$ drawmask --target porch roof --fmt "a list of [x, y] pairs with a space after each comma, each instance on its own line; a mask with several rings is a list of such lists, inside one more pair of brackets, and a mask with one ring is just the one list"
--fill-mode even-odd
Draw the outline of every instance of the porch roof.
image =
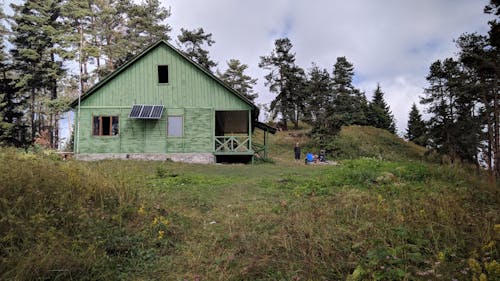
[[271, 126], [264, 123], [258, 121], [254, 121], [254, 126], [258, 128], [271, 133], [274, 134], [277, 132], [277, 128]]

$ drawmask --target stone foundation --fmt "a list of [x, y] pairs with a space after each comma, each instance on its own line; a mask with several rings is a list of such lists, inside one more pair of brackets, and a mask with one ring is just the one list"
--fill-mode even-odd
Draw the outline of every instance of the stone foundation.
[[97, 153], [95, 154], [76, 154], [75, 157], [76, 159], [84, 161], [96, 161], [110, 159], [120, 159], [124, 160], [128, 159], [137, 160], [162, 161], [170, 160], [176, 162], [194, 163], [201, 164], [208, 164], [215, 163], [215, 156], [210, 153], [128, 153], [130, 154], [122, 153]]

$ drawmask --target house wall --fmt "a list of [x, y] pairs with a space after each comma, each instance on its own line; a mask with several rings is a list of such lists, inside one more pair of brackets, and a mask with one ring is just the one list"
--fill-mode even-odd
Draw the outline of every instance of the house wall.
[[[82, 101], [80, 109], [81, 118], [75, 118], [80, 125], [79, 142], [76, 146], [79, 154], [92, 154], [97, 153], [106, 154], [155, 153], [210, 153], [214, 151], [215, 115], [215, 110], [251, 110], [251, 107], [201, 70], [164, 44], [161, 44], [110, 80], [90, 96]], [[115, 136], [92, 136], [92, 116], [119, 116], [119, 134]], [[151, 104], [164, 105], [165, 109], [161, 118], [157, 120], [128, 119], [132, 104]], [[167, 137], [167, 115], [183, 116], [184, 123], [183, 137], [177, 138]], [[169, 65], [169, 83], [165, 85], [157, 83], [157, 65]]]

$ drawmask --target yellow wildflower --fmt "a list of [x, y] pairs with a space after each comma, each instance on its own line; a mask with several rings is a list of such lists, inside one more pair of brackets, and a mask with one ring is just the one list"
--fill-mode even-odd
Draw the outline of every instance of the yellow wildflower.
[[500, 264], [495, 260], [492, 261], [488, 263], [487, 261], [485, 264], [485, 268], [488, 273], [492, 276], [500, 276]]
[[479, 262], [472, 258], [468, 259], [469, 268], [471, 268], [472, 273], [478, 274], [482, 272], [482, 269], [480, 264], [479, 263]]
[[497, 234], [500, 234], [500, 224], [495, 224], [494, 229]]
[[158, 218], [156, 216], [153, 220], [152, 225], [157, 225], [159, 222]]
[[440, 251], [438, 254], [438, 260], [442, 262], [443, 262], [445, 258], [445, 254], [444, 253]]
[[483, 248], [484, 250], [491, 249], [495, 246], [496, 242], [493, 240], [491, 240], [488, 244], [484, 245]]
[[479, 279], [479, 281], [487, 281], [488, 280], [486, 275], [483, 273], [481, 273]]
[[168, 219], [162, 216], [160, 218], [160, 222], [164, 225], [166, 226], [167, 225], [170, 223]]
[[157, 237], [159, 240], [163, 238], [165, 233], [163, 230], [159, 230], [158, 232], [158, 236]]
[[141, 216], [146, 214], [146, 212], [144, 206], [145, 205], [141, 205], [138, 210], [139, 211], [137, 211], [140, 216], [141, 214]]

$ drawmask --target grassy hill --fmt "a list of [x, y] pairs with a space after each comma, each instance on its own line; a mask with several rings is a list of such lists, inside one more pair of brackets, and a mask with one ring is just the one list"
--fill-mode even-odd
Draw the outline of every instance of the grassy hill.
[[[485, 182], [483, 178], [457, 166], [445, 166], [419, 161], [422, 149], [389, 137], [384, 138], [385, 133], [371, 128], [348, 127], [343, 130], [341, 138], [351, 138], [352, 142], [342, 141], [342, 160], [336, 165], [307, 166], [293, 161], [292, 148], [297, 139], [307, 144], [307, 137], [300, 132], [281, 132], [270, 139], [273, 144], [271, 153], [277, 164], [241, 165], [192, 165], [167, 162], [119, 161], [82, 162], [57, 160], [49, 154], [30, 154], [9, 150], [0, 150], [0, 280], [451, 280], [500, 279], [500, 189]], [[391, 152], [391, 146], [398, 146], [398, 152]]]
[[[410, 160], [423, 160], [426, 149], [411, 142], [408, 142], [385, 130], [367, 126], [349, 126], [343, 128], [338, 136], [331, 144], [332, 151], [329, 156], [330, 159], [354, 159], [362, 157], [370, 157], [393, 161]], [[306, 130], [279, 132], [275, 137], [271, 139], [273, 152], [271, 156], [284, 162], [288, 161], [293, 152], [293, 147], [297, 141], [304, 147], [301, 151], [305, 152], [309, 151], [317, 153], [320, 148], [312, 146]]]

